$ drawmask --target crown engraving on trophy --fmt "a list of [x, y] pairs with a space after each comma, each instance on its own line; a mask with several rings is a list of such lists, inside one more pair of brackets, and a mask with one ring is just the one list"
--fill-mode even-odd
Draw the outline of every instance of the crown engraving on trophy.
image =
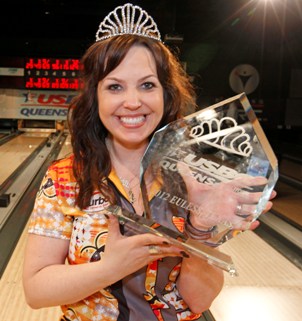
[[191, 128], [189, 135], [192, 139], [183, 143], [183, 145], [189, 145], [201, 143], [201, 142], [224, 151], [246, 157], [250, 156], [253, 150], [252, 146], [250, 143], [251, 138], [246, 132], [243, 126], [238, 125], [234, 119], [230, 117], [224, 117], [220, 119], [214, 118], [207, 120], [202, 121], [201, 123]]
[[149, 16], [147, 12], [138, 6], [128, 3], [122, 6], [119, 6], [113, 11], [108, 14], [100, 24], [98, 30], [96, 34], [96, 41], [100, 41], [105, 39], [119, 35], [130, 34], [147, 37], [160, 41], [161, 41], [161, 36], [156, 24], [151, 16]]

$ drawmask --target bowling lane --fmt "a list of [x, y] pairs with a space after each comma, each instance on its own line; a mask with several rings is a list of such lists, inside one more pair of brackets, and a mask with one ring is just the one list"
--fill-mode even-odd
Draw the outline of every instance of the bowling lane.
[[273, 210], [280, 215], [285, 218], [291, 223], [297, 226], [302, 230], [302, 190], [289, 185], [281, 180], [276, 185], [277, 196], [273, 203]]
[[0, 170], [0, 185], [9, 177], [28, 156], [35, 151], [42, 142], [47, 139], [50, 133], [29, 132], [31, 133], [24, 133], [16, 137], [4, 144], [0, 146], [1, 163]]
[[225, 274], [225, 283], [222, 291], [210, 308], [215, 320], [220, 321], [296, 321], [301, 320], [302, 310], [301, 300], [302, 296], [302, 271], [269, 245], [252, 231], [248, 231], [223, 244], [220, 248], [223, 252], [231, 256], [240, 276], [235, 277]]

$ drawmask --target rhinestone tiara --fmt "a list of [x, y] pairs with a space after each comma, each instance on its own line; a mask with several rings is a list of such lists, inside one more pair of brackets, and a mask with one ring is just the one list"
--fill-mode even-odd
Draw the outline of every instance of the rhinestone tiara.
[[147, 37], [161, 41], [161, 36], [156, 24], [151, 16], [149, 16], [147, 12], [138, 6], [128, 3], [122, 6], [119, 6], [109, 13], [100, 24], [98, 30], [96, 34], [96, 42], [113, 37], [118, 35], [131, 34], [140, 36]]

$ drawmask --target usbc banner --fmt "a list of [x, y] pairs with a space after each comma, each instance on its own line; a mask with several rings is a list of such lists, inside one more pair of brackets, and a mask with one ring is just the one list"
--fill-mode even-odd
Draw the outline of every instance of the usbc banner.
[[2, 89], [0, 92], [0, 118], [19, 119], [28, 119], [51, 120], [66, 120], [67, 116], [68, 107], [71, 101], [77, 94], [73, 91], [68, 92], [56, 91], [44, 91], [6, 89]]

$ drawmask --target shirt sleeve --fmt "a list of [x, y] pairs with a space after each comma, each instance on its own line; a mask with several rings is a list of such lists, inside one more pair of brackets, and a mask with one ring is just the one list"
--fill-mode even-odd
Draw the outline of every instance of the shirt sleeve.
[[61, 207], [62, 200], [58, 197], [56, 187], [57, 177], [57, 173], [53, 170], [48, 170], [42, 181], [40, 188], [37, 194], [35, 202], [33, 211], [30, 218], [28, 232], [34, 234], [62, 239], [70, 239], [73, 225], [73, 216], [65, 215]]

